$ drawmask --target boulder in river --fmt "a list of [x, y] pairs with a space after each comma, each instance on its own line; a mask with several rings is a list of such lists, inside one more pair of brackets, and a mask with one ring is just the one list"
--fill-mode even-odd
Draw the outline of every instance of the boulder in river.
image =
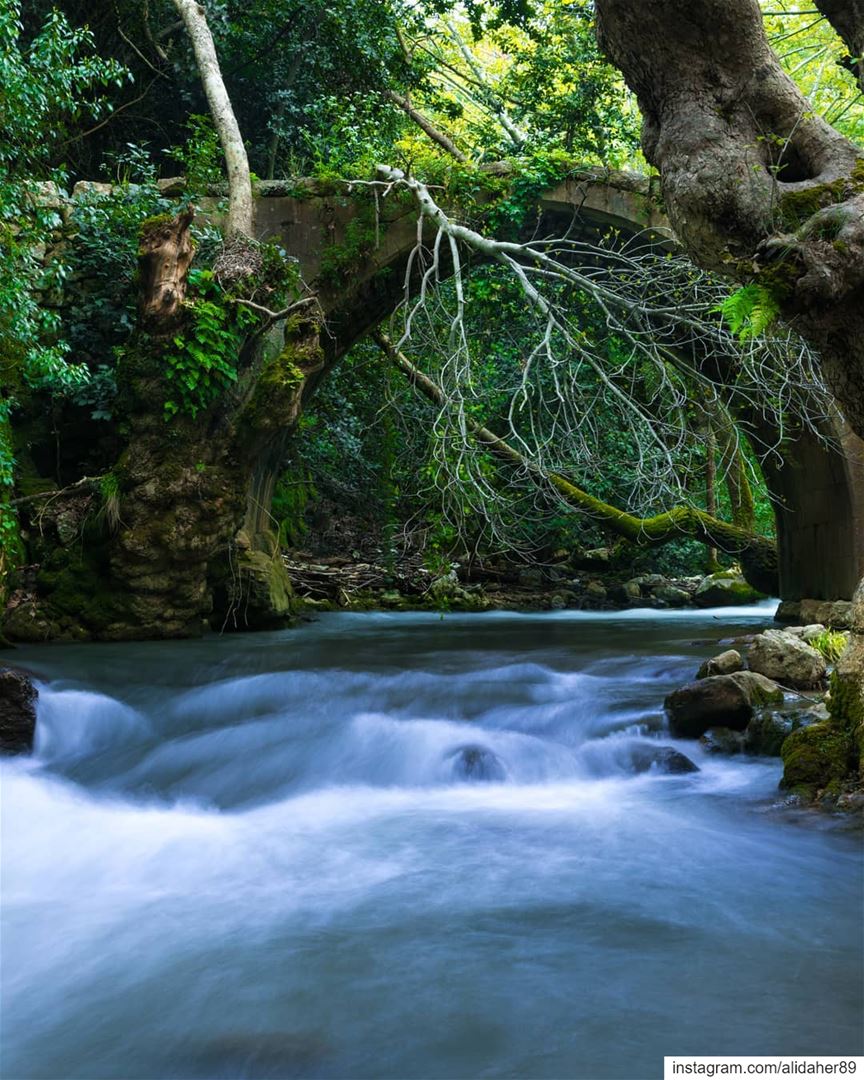
[[697, 588], [693, 598], [696, 605], [702, 607], [731, 606], [749, 604], [764, 599], [764, 595], [749, 585], [740, 574], [724, 571], [704, 578]]
[[673, 747], [660, 745], [654, 746], [644, 743], [635, 743], [631, 752], [631, 760], [633, 768], [637, 773], [652, 771], [671, 774], [684, 774], [699, 771], [699, 767], [685, 755]]
[[799, 689], [812, 689], [820, 686], [825, 678], [827, 668], [825, 660], [819, 652], [800, 638], [784, 630], [769, 629], [755, 637], [748, 652], [748, 665], [751, 670], [792, 688]]
[[697, 673], [697, 679], [703, 679], [711, 676], [731, 674], [743, 670], [744, 664], [740, 653], [734, 649], [729, 649], [703, 662]]
[[747, 687], [738, 683], [731, 674], [709, 677], [689, 683], [668, 695], [664, 702], [669, 718], [672, 734], [681, 737], [697, 738], [711, 727], [727, 727], [743, 732], [754, 713]]
[[754, 672], [742, 671], [729, 674], [707, 676], [685, 685], [667, 696], [665, 703], [672, 733], [681, 737], [697, 738], [711, 727], [728, 728], [735, 731], [743, 731], [752, 717], [756, 707], [783, 702], [783, 691], [775, 682]]
[[492, 782], [503, 781], [506, 777], [505, 769], [496, 755], [486, 747], [472, 744], [460, 747], [448, 754], [448, 758], [453, 761], [454, 774], [459, 778], [471, 781], [481, 781]]
[[29, 675], [19, 671], [7, 668], [0, 668], [0, 753], [8, 754], [29, 753], [32, 749], [36, 720], [35, 705], [38, 693]]
[[731, 672], [730, 677], [745, 691], [753, 708], [769, 705], [780, 704], [784, 701], [784, 693], [780, 685], [773, 680], [759, 673], [752, 671]]

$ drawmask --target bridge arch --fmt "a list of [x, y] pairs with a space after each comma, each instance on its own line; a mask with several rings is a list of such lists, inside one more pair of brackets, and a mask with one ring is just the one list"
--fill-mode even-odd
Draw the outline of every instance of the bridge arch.
[[[774, 454], [759, 454], [759, 445], [775, 446], [775, 434], [766, 421], [749, 416], [756, 435], [754, 448], [760, 459], [776, 514], [781, 598], [849, 599], [864, 573], [864, 442], [848, 431], [830, 432], [836, 438], [829, 446], [807, 431], [785, 444], [780, 461]], [[328, 252], [349, 246], [358, 218], [358, 204], [351, 194], [306, 181], [304, 189], [283, 195], [278, 184], [262, 184], [256, 209], [259, 238], [278, 241], [298, 260], [302, 277], [317, 289], [327, 318], [328, 333], [322, 342], [327, 360], [325, 369], [393, 312], [402, 298], [405, 267], [417, 235], [417, 217], [414, 205], [383, 206], [375, 244], [360, 262], [345, 267], [344, 273], [326, 257]], [[662, 207], [657, 179], [597, 168], [579, 170], [540, 196], [537, 209], [547, 217], [565, 219], [588, 239], [614, 227], [627, 237], [641, 234], [655, 244], [673, 249], [678, 246]], [[273, 458], [255, 479], [259, 506], [268, 486], [264, 473], [272, 469]]]

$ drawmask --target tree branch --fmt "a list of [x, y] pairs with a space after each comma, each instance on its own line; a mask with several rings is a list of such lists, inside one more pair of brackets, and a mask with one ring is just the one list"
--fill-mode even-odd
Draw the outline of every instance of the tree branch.
[[399, 95], [388, 88], [385, 92], [386, 97], [406, 113], [424, 132], [428, 137], [452, 157], [461, 163], [468, 163], [468, 157], [462, 153], [450, 138], [433, 125], [426, 117], [412, 106], [408, 99]]
[[[657, 546], [686, 537], [741, 557], [749, 578], [756, 587], [765, 592], [776, 591], [777, 559], [775, 542], [736, 525], [728, 523], [692, 506], [680, 506], [651, 517], [641, 518], [621, 510], [590, 495], [558, 472], [548, 471], [474, 419], [469, 416], [464, 418], [465, 426], [477, 442], [506, 464], [519, 467], [538, 484], [573, 508], [585, 513], [605, 528], [626, 540], [641, 546]], [[442, 409], [453, 409], [453, 405], [441, 388], [410, 361], [380, 329], [372, 336], [388, 358], [424, 396]]]

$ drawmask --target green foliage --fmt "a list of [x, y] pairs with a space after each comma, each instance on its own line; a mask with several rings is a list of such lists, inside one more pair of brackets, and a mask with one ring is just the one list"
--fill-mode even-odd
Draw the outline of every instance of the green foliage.
[[184, 302], [189, 318], [184, 332], [173, 337], [173, 347], [165, 355], [165, 375], [171, 388], [171, 396], [163, 403], [164, 419], [169, 420], [180, 412], [195, 418], [199, 410], [207, 407], [238, 379], [237, 366], [240, 349], [249, 329], [257, 323], [258, 317], [251, 309], [239, 304], [232, 304], [219, 287], [212, 270], [190, 270], [189, 279], [190, 292], [195, 294]]
[[88, 193], [76, 198], [70, 219], [75, 229], [74, 241], [67, 246], [67, 262], [74, 285], [67, 290], [67, 301], [64, 307], [64, 329], [71, 356], [88, 370], [88, 380], [67, 395], [74, 405], [90, 409], [91, 420], [108, 421], [113, 417], [116, 395], [115, 354], [129, 339], [135, 325], [137, 298], [136, 282], [139, 233], [142, 221], [160, 214], [176, 212], [177, 204], [161, 196], [151, 163], [141, 156], [139, 147], [126, 147], [126, 153], [116, 160], [116, 165], [124, 179], [114, 185], [110, 193]]
[[186, 179], [188, 191], [195, 195], [206, 194], [209, 188], [224, 180], [224, 161], [218, 135], [210, 115], [193, 114], [189, 117], [186, 125], [189, 133], [185, 146], [172, 148], [171, 155], [182, 167]]
[[731, 331], [743, 342], [761, 336], [773, 325], [780, 313], [779, 305], [773, 292], [764, 286], [754, 283], [750, 283], [741, 287], [725, 299], [715, 310], [723, 316]]
[[848, 643], [848, 633], [826, 629], [810, 642], [813, 648], [817, 650], [829, 664], [836, 664]]
[[120, 63], [92, 54], [93, 40], [88, 31], [73, 28], [59, 11], [53, 10], [29, 42], [24, 41], [20, 0], [7, 0], [0, 8], [0, 85], [2, 92], [0, 115], [0, 283], [0, 579], [20, 552], [16, 518], [9, 503], [14, 465], [9, 417], [20, 393], [41, 389], [59, 393], [80, 387], [88, 379], [86, 366], [67, 363], [68, 345], [62, 338], [59, 314], [44, 303], [45, 297], [58, 294], [68, 273], [61, 257], [45, 260], [62, 224], [53, 184], [63, 184], [66, 174], [53, 163], [54, 152], [69, 136], [75, 122], [107, 112], [108, 103], [101, 91], [110, 84], [120, 85], [127, 75]]
[[101, 504], [99, 512], [99, 517], [104, 520], [110, 532], [116, 532], [121, 522], [120, 513], [120, 483], [115, 473], [108, 472], [100, 479], [100, 494]]

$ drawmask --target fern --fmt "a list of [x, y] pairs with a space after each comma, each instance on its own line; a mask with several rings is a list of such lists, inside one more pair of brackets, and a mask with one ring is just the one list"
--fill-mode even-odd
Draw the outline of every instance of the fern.
[[713, 309], [721, 314], [732, 332], [743, 342], [760, 336], [766, 332], [779, 316], [779, 306], [773, 293], [765, 287], [754, 283], [750, 283], [741, 287]]

